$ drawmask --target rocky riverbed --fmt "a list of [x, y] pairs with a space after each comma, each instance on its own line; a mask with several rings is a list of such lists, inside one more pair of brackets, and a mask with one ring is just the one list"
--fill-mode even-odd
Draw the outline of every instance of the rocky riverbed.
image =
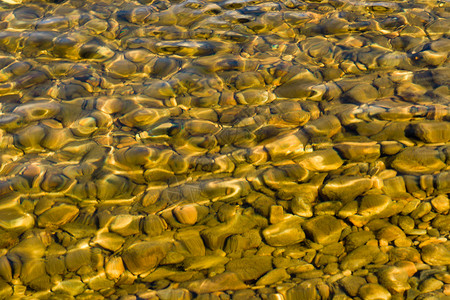
[[378, 1], [338, 0], [223, 0], [150, 0], [54, 1], [1, 0], [0, 13], [0, 299], [79, 299], [320, 300], [450, 299], [450, 64], [450, 2], [443, 0]]

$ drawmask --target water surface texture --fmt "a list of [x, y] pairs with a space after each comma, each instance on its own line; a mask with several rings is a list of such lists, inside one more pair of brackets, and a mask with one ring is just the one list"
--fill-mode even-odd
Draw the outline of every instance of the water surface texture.
[[450, 93], [449, 89], [450, 7], [449, 1], [263, 0], [186, 1], [153, 0], [59, 0], [49, 1], [1, 0], [0, 13], [0, 299], [82, 299], [243, 300], [450, 299]]

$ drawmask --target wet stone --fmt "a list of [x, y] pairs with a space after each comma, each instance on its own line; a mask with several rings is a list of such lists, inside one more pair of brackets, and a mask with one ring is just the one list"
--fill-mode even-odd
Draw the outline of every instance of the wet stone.
[[306, 221], [302, 226], [308, 236], [312, 237], [312, 240], [317, 243], [323, 245], [328, 245], [339, 241], [342, 229], [343, 229], [340, 221], [332, 216], [324, 215], [322, 216], [318, 216]]
[[246, 257], [244, 258], [231, 260], [226, 266], [226, 270], [229, 271], [234, 272], [241, 280], [245, 281], [257, 279], [267, 272], [272, 269], [272, 258], [269, 256], [254, 256], [252, 257]]
[[424, 246], [421, 250], [421, 256], [424, 262], [430, 265], [449, 265], [450, 263], [450, 256], [449, 245], [443, 244], [431, 244]]
[[159, 263], [165, 256], [169, 248], [168, 244], [164, 242], [141, 242], [134, 244], [124, 250], [122, 257], [127, 269], [134, 274], [141, 274], [151, 270], [156, 267]]
[[371, 188], [372, 184], [371, 180], [368, 178], [353, 176], [342, 176], [330, 180], [325, 183], [321, 191], [328, 199], [333, 200], [341, 201], [344, 203], [354, 200], [358, 196], [362, 194]]
[[300, 224], [303, 220], [299, 217], [291, 215], [287, 215], [283, 221], [269, 226], [262, 231], [266, 243], [272, 246], [286, 246], [294, 244], [300, 242], [305, 239], [305, 234], [302, 229]]
[[450, 141], [450, 124], [447, 122], [421, 122], [413, 125], [413, 129], [416, 136], [421, 140], [427, 143], [444, 143]]
[[345, 93], [344, 94], [343, 96], [347, 101], [358, 104], [365, 104], [373, 102], [378, 96], [378, 92], [377, 90], [373, 85], [369, 84], [366, 84], [362, 83], [364, 84], [359, 84], [354, 87]]
[[391, 293], [381, 285], [374, 283], [369, 283], [365, 285], [364, 285], [360, 288], [358, 293], [362, 300], [387, 300], [391, 299]]
[[440, 153], [436, 150], [430, 147], [411, 147], [405, 149], [396, 156], [392, 163], [392, 167], [398, 171], [405, 174], [417, 175], [430, 174], [440, 170], [445, 167], [445, 163], [441, 160]]
[[198, 294], [212, 293], [215, 292], [227, 290], [237, 290], [244, 289], [247, 287], [242, 280], [239, 279], [237, 274], [230, 272], [226, 272], [206, 279], [202, 279], [195, 281], [189, 282], [182, 285], [187, 289]]
[[340, 265], [341, 270], [347, 270], [354, 271], [363, 267], [371, 263], [379, 253], [378, 247], [370, 245], [364, 245], [357, 248], [346, 255], [343, 259]]

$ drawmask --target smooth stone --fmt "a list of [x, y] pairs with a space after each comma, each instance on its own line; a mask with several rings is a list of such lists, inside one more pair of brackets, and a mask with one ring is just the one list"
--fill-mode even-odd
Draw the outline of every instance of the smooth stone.
[[271, 285], [285, 280], [290, 279], [290, 275], [288, 274], [284, 268], [279, 268], [271, 270], [264, 275], [256, 282], [256, 286]]
[[406, 270], [402, 268], [391, 266], [383, 268], [377, 272], [377, 276], [380, 284], [390, 291], [392, 293], [402, 293], [407, 290], [411, 288], [411, 287], [408, 283], [409, 276]]
[[76, 206], [72, 205], [64, 204], [58, 205], [60, 206], [53, 207], [46, 211], [38, 217], [38, 225], [41, 227], [57, 227], [65, 224], [69, 222], [75, 218], [79, 214], [79, 210]]
[[335, 170], [342, 166], [343, 161], [338, 154], [334, 150], [330, 149], [324, 150], [318, 150], [311, 153], [304, 154], [300, 158], [296, 160], [299, 164], [308, 170], [313, 171], [326, 172], [330, 171]]
[[391, 298], [391, 293], [381, 285], [373, 283], [369, 283], [364, 285], [360, 288], [358, 293], [362, 300], [390, 300]]
[[421, 250], [421, 256], [423, 261], [428, 264], [434, 266], [450, 265], [450, 246], [447, 241], [447, 243], [445, 244], [431, 244], [424, 246]]
[[389, 207], [392, 202], [391, 198], [389, 196], [383, 195], [373, 194], [369, 194], [367, 195], [366, 195], [361, 199], [360, 204], [358, 210], [358, 214], [364, 216], [373, 216], [381, 213]]
[[156, 215], [148, 215], [144, 218], [143, 223], [143, 230], [147, 235], [152, 236], [157, 236], [162, 234], [167, 228], [167, 224], [164, 219]]
[[177, 233], [175, 236], [176, 239], [181, 242], [181, 243], [188, 252], [190, 255], [197, 256], [204, 256], [206, 252], [205, 245], [203, 239], [202, 239], [198, 230], [184, 230], [182, 231]]
[[313, 91], [312, 92], [312, 88], [316, 83], [316, 81], [310, 81], [303, 79], [294, 79], [283, 84], [275, 89], [275, 93], [278, 97], [289, 98], [305, 98], [311, 95]]
[[91, 264], [91, 252], [89, 248], [75, 248], [68, 251], [65, 257], [65, 261], [66, 267], [69, 271], [76, 271], [82, 267], [82, 266], [86, 266]]
[[100, 274], [90, 278], [88, 284], [89, 288], [92, 290], [101, 290], [111, 288], [114, 286], [114, 281], [108, 279], [104, 273], [100, 273]]
[[141, 233], [140, 232], [140, 222], [142, 218], [142, 216], [123, 214], [124, 215], [120, 215], [113, 217], [109, 226], [111, 231], [119, 234], [123, 236], [127, 236], [137, 234]]
[[192, 300], [191, 295], [189, 291], [185, 289], [181, 289], [167, 288], [168, 289], [159, 290], [158, 289], [157, 294], [160, 300], [170, 300], [174, 299], [181, 300]]
[[362, 194], [370, 189], [372, 185], [372, 181], [368, 178], [361, 177], [357, 176], [341, 176], [330, 180], [325, 183], [321, 190], [322, 194], [326, 196], [329, 200], [334, 201], [342, 201], [344, 204], [353, 200], [358, 196]]
[[259, 278], [266, 273], [272, 269], [272, 256], [253, 256], [251, 257], [247, 257], [238, 259], [234, 259], [229, 262], [226, 266], [226, 270], [233, 272], [243, 281], [254, 280]]
[[420, 283], [418, 288], [420, 292], [425, 293], [427, 293], [439, 290], [443, 287], [444, 283], [441, 281], [434, 278], [428, 278]]
[[421, 140], [427, 143], [445, 143], [450, 141], [450, 122], [438, 122], [434, 121], [432, 122], [421, 122], [413, 125], [414, 134]]
[[305, 234], [302, 229], [300, 225], [304, 220], [300, 217], [292, 215], [286, 215], [283, 221], [269, 226], [265, 228], [262, 232], [264, 238], [267, 244], [271, 246], [286, 246], [298, 243], [305, 239]]
[[65, 294], [70, 294], [68, 295], [74, 296], [78, 295], [84, 292], [85, 290], [85, 285], [81, 280], [77, 279], [69, 279], [58, 282], [52, 289], [53, 292], [61, 292]]
[[432, 227], [437, 229], [441, 231], [450, 231], [450, 215], [439, 215], [434, 218], [432, 222]]
[[284, 159], [287, 157], [295, 157], [300, 155], [304, 153], [304, 151], [308, 138], [304, 135], [298, 132], [282, 136], [277, 137], [275, 140], [271, 141], [264, 145], [265, 150], [269, 153], [271, 160], [277, 160]]
[[229, 258], [222, 256], [215, 256], [209, 255], [207, 256], [201, 256], [186, 258], [183, 262], [183, 266], [186, 271], [193, 270], [202, 270], [211, 268], [219, 266], [224, 266], [229, 260]]
[[437, 190], [441, 193], [446, 193], [450, 192], [450, 172], [440, 172], [435, 179], [435, 183]]
[[314, 242], [323, 245], [327, 245], [338, 242], [340, 238], [341, 233], [343, 229], [342, 225], [340, 221], [334, 217], [329, 215], [321, 215], [323, 216], [318, 216], [311, 219], [302, 224], [302, 227], [306, 233], [306, 234], [310, 236]]
[[402, 173], [412, 175], [418, 175], [431, 174], [440, 170], [446, 167], [446, 164], [441, 160], [439, 151], [434, 149], [431, 147], [410, 147], [405, 149], [397, 155], [391, 164], [392, 168]]
[[365, 104], [373, 102], [378, 96], [378, 92], [376, 88], [372, 85], [367, 83], [361, 83], [363, 84], [359, 84], [352, 88], [350, 90], [343, 94], [344, 99], [345, 99], [350, 102], [358, 104]]
[[314, 284], [310, 283], [312, 282], [305, 281], [298, 285], [291, 288], [286, 291], [286, 297], [283, 299], [290, 300], [303, 300], [318, 299], [319, 295], [318, 296], [317, 290]]
[[434, 209], [439, 213], [443, 213], [449, 210], [450, 210], [450, 201], [448, 197], [446, 195], [442, 194], [436, 197], [431, 200], [431, 203]]
[[393, 241], [400, 238], [406, 238], [405, 234], [402, 230], [402, 229], [394, 225], [390, 225], [380, 229], [377, 233], [377, 239], [381, 240], [382, 239], [389, 242]]
[[170, 247], [167, 242], [158, 241], [153, 242], [140, 242], [136, 243], [125, 249], [122, 255], [122, 258], [128, 270], [133, 274], [138, 275], [149, 271], [156, 267], [165, 256], [168, 251]]
[[380, 252], [378, 247], [370, 245], [364, 245], [357, 248], [346, 255], [341, 262], [340, 267], [341, 270], [347, 270], [354, 271], [359, 269], [371, 263]]
[[321, 137], [325, 136], [327, 137], [331, 137], [340, 132], [342, 126], [339, 120], [336, 116], [330, 115], [324, 115], [317, 119], [309, 122], [305, 126], [304, 124], [303, 130], [309, 135], [313, 137]]
[[125, 271], [125, 267], [122, 258], [117, 256], [113, 256], [115, 257], [111, 257], [106, 261], [105, 266], [105, 273], [108, 278], [114, 280], [119, 278]]
[[10, 299], [10, 298], [13, 294], [13, 288], [8, 283], [1, 279], [0, 280], [0, 298], [3, 299]]
[[343, 157], [352, 161], [370, 162], [374, 161], [380, 157], [380, 148], [381, 148], [379, 144], [375, 142], [342, 142], [344, 143], [339, 143], [333, 146]]
[[182, 286], [191, 291], [198, 294], [202, 294], [211, 293], [229, 290], [238, 290], [247, 288], [247, 285], [244, 284], [241, 279], [239, 279], [237, 274], [230, 272], [225, 272], [215, 276], [205, 279], [196, 280], [191, 282], [183, 283]]
[[22, 233], [28, 229], [32, 228], [36, 224], [33, 216], [29, 214], [24, 212], [20, 207], [12, 207], [0, 210], [0, 227], [8, 231], [19, 233]]
[[367, 281], [363, 278], [359, 276], [351, 276], [353, 275], [342, 278], [339, 282], [344, 288], [347, 293], [352, 297], [356, 297], [358, 293], [359, 289], [362, 285], [367, 284]]
[[125, 238], [117, 234], [108, 232], [102, 232], [97, 235], [93, 241], [95, 243], [99, 245], [103, 248], [114, 252], [120, 249], [124, 243], [125, 242]]

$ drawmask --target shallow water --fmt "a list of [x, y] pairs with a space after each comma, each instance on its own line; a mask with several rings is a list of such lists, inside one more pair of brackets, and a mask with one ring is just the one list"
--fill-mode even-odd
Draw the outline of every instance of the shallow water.
[[450, 299], [450, 198], [450, 120], [449, 63], [450, 3], [446, 1], [283, 0], [278, 2], [254, 0], [197, 1], [117, 1], [37, 1], [1, 0], [0, 11], [0, 299], [320, 299]]

